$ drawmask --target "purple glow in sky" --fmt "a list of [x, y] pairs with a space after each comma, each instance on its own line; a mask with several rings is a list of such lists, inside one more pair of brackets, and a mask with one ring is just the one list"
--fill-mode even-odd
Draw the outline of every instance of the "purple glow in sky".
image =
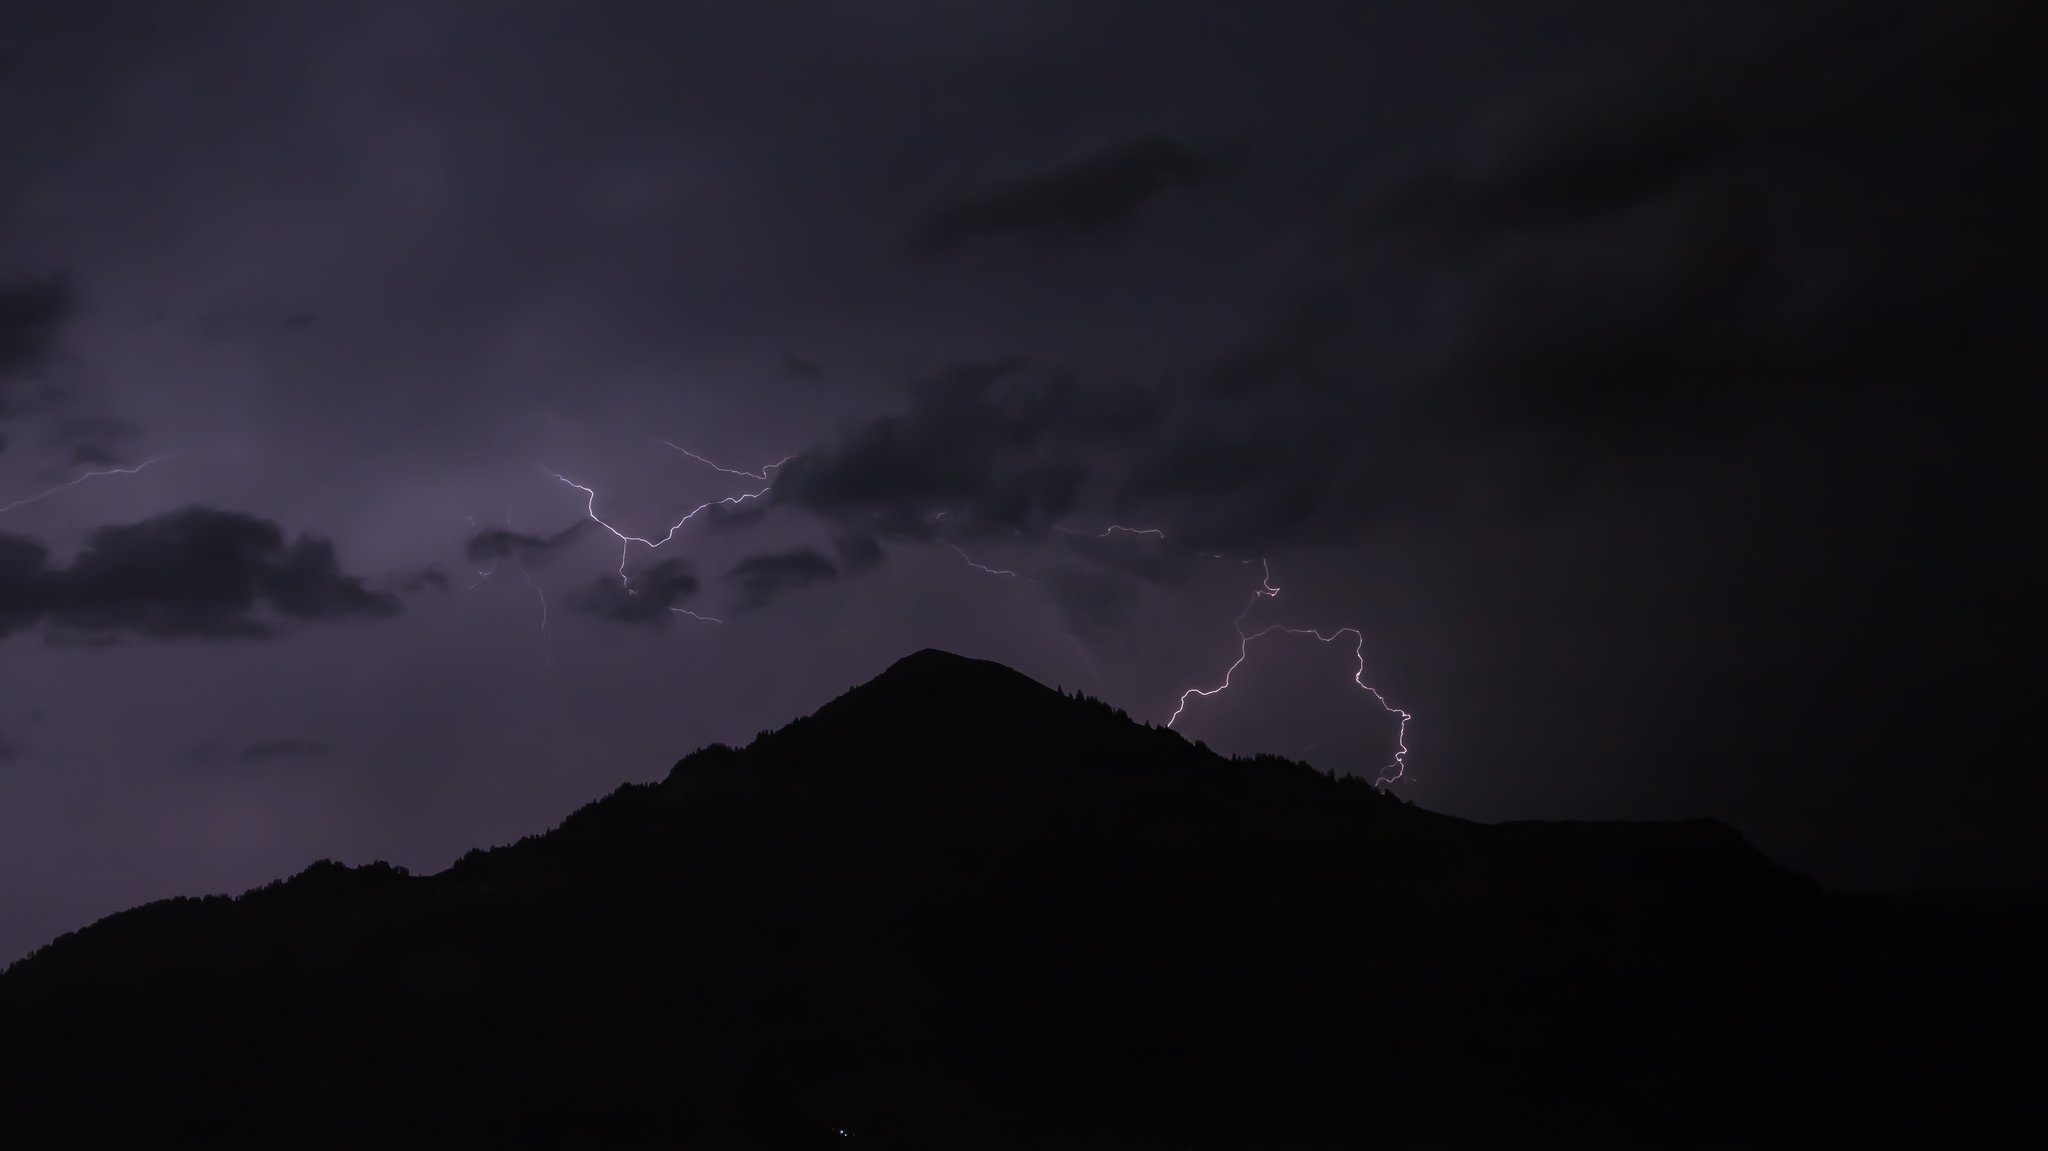
[[[926, 645], [1001, 661], [1230, 751], [1272, 751], [1399, 783], [1415, 803], [1476, 818], [1720, 815], [1789, 864], [1845, 884], [2048, 876], [2036, 834], [2043, 783], [2011, 765], [2034, 594], [2019, 398], [2039, 373], [2040, 192], [2016, 118], [2034, 18], [2019, 4], [1355, 4], [826, 2], [700, 9], [670, 5], [79, 0], [0, 12], [0, 860], [0, 960], [145, 898], [253, 886], [323, 856], [437, 869], [471, 846], [515, 839], [709, 741], [745, 742]], [[1263, 557], [1287, 588], [1285, 619], [1273, 611], [1241, 558]]]

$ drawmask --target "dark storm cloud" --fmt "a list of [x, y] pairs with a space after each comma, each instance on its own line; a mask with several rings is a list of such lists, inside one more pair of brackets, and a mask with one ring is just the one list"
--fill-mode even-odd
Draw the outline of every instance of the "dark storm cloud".
[[369, 590], [360, 578], [344, 573], [330, 542], [305, 535], [288, 542], [280, 526], [248, 515], [193, 506], [136, 523], [97, 528], [68, 566], [52, 566], [46, 547], [25, 537], [0, 534], [0, 636], [47, 618], [60, 632], [157, 638], [264, 638], [275, 634], [274, 624], [260, 615], [262, 608], [294, 622], [389, 617], [402, 609], [396, 596]]
[[928, 539], [941, 512], [949, 535], [1042, 535], [1078, 506], [1089, 474], [1091, 451], [1129, 434], [1140, 402], [1126, 409], [1117, 400], [1135, 400], [1135, 394], [1102, 387], [1085, 388], [1058, 374], [1028, 371], [1020, 358], [962, 364], [912, 385], [909, 410], [870, 421], [789, 461], [777, 474], [771, 501], [795, 506], [855, 529], [886, 537]]
[[399, 574], [389, 582], [402, 594], [415, 594], [447, 592], [451, 587], [449, 577], [438, 568], [430, 566]]
[[1196, 188], [1214, 179], [1229, 164], [1229, 151], [1205, 151], [1169, 137], [1154, 135], [1131, 140], [1048, 171], [985, 188], [928, 209], [912, 233], [915, 246], [928, 251], [945, 251], [999, 235], [1038, 233], [1069, 239], [1112, 236], [1131, 227], [1147, 206], [1174, 187]]
[[[939, 511], [949, 531], [1034, 534], [1086, 506], [1168, 527], [1174, 546], [1243, 552], [1344, 538], [1390, 518], [1423, 514], [1527, 515], [1596, 488], [1622, 490], [1645, 472], [1687, 467], [1691, 451], [1779, 421], [1837, 418], [1865, 396], [1920, 394], [1950, 406], [1997, 397], [2039, 365], [2044, 225], [2034, 205], [2048, 200], [2020, 119], [2028, 81], [2044, 64], [2035, 8], [1993, 2], [1957, 8], [1818, 4], [1723, 24], [1568, 91], [1519, 98], [1511, 116], [1488, 118], [1460, 148], [1389, 176], [1312, 270], [1224, 354], [1155, 388], [1066, 381], [1001, 360], [913, 389], [909, 411], [876, 419], [790, 462], [774, 499], [886, 535], [927, 536]], [[940, 234], [966, 236], [1034, 222], [1058, 228], [1103, 188], [1153, 186], [1098, 163], [942, 213]]]
[[1061, 530], [1057, 538], [1069, 554], [1086, 562], [1090, 567], [1132, 578], [1146, 584], [1169, 586], [1185, 584], [1203, 565], [1216, 562], [1213, 557], [1194, 552], [1168, 539], [1163, 529], [1144, 528], [1133, 531], [1088, 532], [1072, 529]]
[[0, 419], [41, 410], [55, 397], [50, 385], [33, 379], [57, 351], [59, 337], [75, 310], [75, 297], [69, 279], [59, 276], [42, 276], [0, 283]]
[[21, 748], [9, 739], [4, 733], [0, 733], [0, 765], [10, 764], [18, 760], [21, 755]]
[[585, 517], [549, 536], [538, 536], [502, 528], [487, 528], [479, 531], [465, 543], [465, 555], [471, 562], [488, 564], [505, 559], [513, 559], [529, 567], [543, 567], [597, 525]]
[[675, 613], [671, 609], [694, 597], [700, 589], [700, 580], [686, 561], [680, 558], [666, 558], [632, 575], [630, 588], [615, 574], [610, 573], [596, 577], [586, 586], [571, 592], [564, 599], [573, 610], [604, 620], [659, 629], [667, 626]]
[[1362, 230], [1332, 248], [1347, 253], [1201, 377], [1186, 417], [1132, 447], [1119, 503], [1201, 528], [1216, 545], [1248, 550], [1340, 537], [1388, 518], [1430, 513], [1523, 515], [1689, 465], [1692, 453], [1765, 425], [1842, 417], [1875, 395], [1941, 396], [1950, 410], [1995, 399], [2038, 365], [2043, 229], [2034, 205], [2048, 192], [2022, 146], [2021, 85], [2042, 66], [2032, 10], [2008, 3], [1958, 8], [1808, 5], [1756, 21], [1725, 21], [1714, 37], [1644, 55], [1651, 62], [1547, 97], [1524, 97], [1448, 159], [1422, 163], [1387, 181], [1358, 218]]
[[58, 336], [75, 309], [75, 297], [68, 279], [58, 276], [42, 276], [0, 284], [0, 379], [24, 375], [41, 367], [55, 351]]
[[1203, 382], [1210, 389], [1229, 397], [1253, 396], [1276, 389], [1312, 385], [1342, 369], [1328, 357], [1356, 327], [1360, 305], [1356, 293], [1341, 286], [1328, 286], [1304, 292], [1286, 307], [1268, 328], [1257, 331], [1221, 357]]
[[241, 761], [255, 763], [267, 763], [287, 760], [317, 758], [331, 754], [334, 750], [333, 746], [321, 741], [299, 737], [276, 737], [253, 740], [239, 749], [235, 756]]
[[1942, 364], [1944, 389], [1998, 382], [2038, 359], [2043, 180], [2026, 158], [2023, 90], [2044, 63], [2036, 8], [1991, 2], [1950, 8], [1895, 4], [1806, 6], [1760, 51], [1740, 32], [1612, 83], [1532, 109], [1462, 163], [1428, 166], [1392, 187], [1367, 215], [1369, 232], [1386, 245], [1418, 244], [1454, 269], [1457, 338], [1436, 366], [1441, 380], [1417, 413], [1429, 423], [1466, 436], [1543, 432], [1580, 445], [1649, 433], [1730, 432], [1791, 409], [1897, 384]]
[[[1151, 566], [1154, 577], [1170, 577], [1192, 552], [1250, 548], [1305, 527], [1331, 498], [1351, 443], [1350, 421], [1273, 391], [1259, 392], [1255, 407], [1237, 410], [1200, 394], [1220, 369], [1160, 385], [1143, 386], [1036, 369], [1013, 358], [958, 367], [912, 386], [908, 410], [862, 423], [790, 461], [778, 475], [771, 500], [883, 537], [932, 539], [941, 528], [950, 539], [1040, 539], [1081, 522], [1100, 530], [1102, 517], [1162, 529], [1166, 556], [1069, 543], [1092, 554]], [[1227, 365], [1245, 364], [1258, 347], [1224, 358]]]
[[756, 554], [743, 559], [726, 573], [725, 578], [739, 585], [741, 597], [740, 606], [747, 611], [760, 609], [782, 596], [809, 586], [836, 578], [840, 571], [823, 552], [813, 547], [800, 547], [780, 551]]

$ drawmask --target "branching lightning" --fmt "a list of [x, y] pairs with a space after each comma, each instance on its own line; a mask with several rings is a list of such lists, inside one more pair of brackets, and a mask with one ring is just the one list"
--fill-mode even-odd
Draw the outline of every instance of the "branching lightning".
[[[629, 594], [638, 594], [632, 587], [627, 570], [631, 545], [638, 543], [652, 550], [661, 548], [674, 539], [684, 526], [700, 514], [716, 506], [737, 506], [766, 496], [772, 488], [772, 484], [753, 491], [706, 501], [696, 506], [672, 524], [658, 540], [626, 533], [599, 517], [595, 510], [597, 495], [594, 489], [549, 469], [543, 464], [542, 471], [559, 482], [586, 494], [586, 517], [620, 541], [621, 549], [618, 570], [622, 585]], [[764, 467], [758, 472], [742, 472], [724, 468], [686, 449], [661, 441], [679, 452], [722, 472], [762, 479], [786, 462], [790, 456]]]
[[1281, 589], [1272, 582], [1269, 564], [1261, 559], [1254, 561], [1262, 566], [1262, 581], [1233, 623], [1240, 642], [1237, 657], [1226, 670], [1221, 682], [1213, 687], [1190, 687], [1182, 692], [1167, 726], [1173, 727], [1194, 697], [1208, 698], [1221, 693], [1231, 687], [1235, 671], [1247, 660], [1252, 641], [1273, 634], [1309, 636], [1326, 645], [1346, 635], [1353, 637], [1356, 665], [1352, 682], [1376, 701], [1387, 712], [1399, 718], [1395, 752], [1391, 766], [1376, 777], [1374, 786], [1385, 787], [1405, 778], [1405, 731], [1411, 714], [1391, 705], [1380, 691], [1365, 682], [1364, 636], [1356, 627], [1342, 627], [1326, 633], [1318, 629], [1274, 623], [1251, 633], [1244, 630], [1244, 622], [1261, 600], [1279, 597]]
[[[1377, 775], [1374, 786], [1386, 787], [1405, 778], [1406, 728], [1411, 714], [1390, 704], [1381, 692], [1365, 681], [1364, 635], [1355, 626], [1328, 630], [1277, 623], [1247, 632], [1246, 621], [1261, 601], [1277, 598], [1283, 590], [1273, 582], [1269, 561], [1205, 553], [1209, 558], [1261, 566], [1261, 579], [1232, 625], [1239, 639], [1239, 651], [1215, 687], [1193, 686], [1182, 691], [1166, 726], [1172, 728], [1185, 713], [1192, 699], [1216, 696], [1232, 686], [1235, 674], [1248, 658], [1252, 641], [1274, 634], [1311, 637], [1326, 645], [1348, 635], [1353, 640], [1356, 665], [1351, 681], [1400, 722], [1392, 764]], [[678, 518], [658, 537], [629, 534], [598, 515], [596, 489], [541, 465], [546, 476], [585, 495], [585, 516], [621, 543], [618, 572], [623, 589], [636, 596], [627, 568], [634, 543], [654, 551], [668, 544], [695, 518], [716, 506], [735, 507], [766, 497], [773, 488], [772, 475], [794, 457], [790, 455], [752, 471], [729, 467], [666, 439], [660, 444], [720, 474], [760, 481], [764, 487], [702, 502]], [[1061, 533], [1103, 539], [1127, 535], [1162, 542], [1167, 533], [1161, 528], [1111, 524], [1094, 533], [1058, 526]], [[986, 575], [1031, 580], [1027, 574], [980, 563], [958, 544], [941, 540], [970, 568]], [[715, 625], [723, 620], [680, 607], [670, 607], [670, 612]], [[933, 514], [934, 521], [946, 518], [945, 510]], [[491, 574], [488, 570], [479, 573], [479, 582]]]
[[[1252, 641], [1273, 634], [1309, 636], [1326, 645], [1346, 635], [1353, 637], [1356, 666], [1352, 681], [1389, 713], [1400, 719], [1392, 765], [1376, 777], [1375, 786], [1383, 787], [1405, 779], [1405, 731], [1411, 714], [1390, 704], [1382, 693], [1365, 681], [1364, 635], [1355, 627], [1343, 627], [1326, 633], [1319, 629], [1279, 624], [1270, 625], [1253, 632], [1244, 631], [1244, 622], [1262, 600], [1277, 598], [1283, 590], [1273, 582], [1267, 559], [1239, 559], [1240, 564], [1261, 566], [1262, 579], [1233, 623], [1241, 644], [1236, 658], [1225, 671], [1222, 681], [1213, 687], [1189, 687], [1182, 692], [1166, 726], [1173, 727], [1184, 713], [1192, 697], [1208, 698], [1227, 690], [1232, 684], [1235, 671], [1247, 660]], [[1101, 540], [1116, 535], [1131, 535], [1163, 540], [1166, 532], [1157, 528], [1138, 528], [1113, 523], [1095, 534], [1065, 528], [1057, 529], [1072, 535], [1090, 535]], [[1212, 559], [1232, 558], [1218, 553], [1203, 553]]]
[[131, 467], [119, 467], [87, 471], [67, 481], [52, 486], [38, 493], [19, 499], [0, 507], [0, 515], [44, 501], [93, 479], [139, 475], [151, 466], [172, 459], [175, 454], [153, 457]]
[[768, 481], [770, 472], [789, 462], [795, 456], [789, 455], [756, 471], [748, 471], [724, 467], [705, 457], [665, 439], [658, 442], [687, 457], [724, 474], [763, 481]]

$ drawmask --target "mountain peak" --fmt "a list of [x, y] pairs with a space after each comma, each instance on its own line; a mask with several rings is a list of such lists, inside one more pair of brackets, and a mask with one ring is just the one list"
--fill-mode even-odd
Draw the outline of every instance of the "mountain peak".
[[876, 676], [846, 693], [816, 713], [819, 719], [856, 715], [869, 722], [913, 722], [920, 728], [948, 728], [971, 724], [1004, 724], [1049, 719], [1066, 701], [1059, 692], [1004, 664], [927, 647], [900, 658]]
[[903, 680], [927, 681], [940, 680], [956, 681], [963, 677], [972, 677], [975, 686], [985, 688], [997, 684], [1044, 686], [1026, 675], [998, 662], [970, 657], [935, 647], [926, 647], [898, 659], [869, 683]]
[[[1060, 693], [1000, 664], [925, 648], [804, 718], [738, 748], [714, 744], [685, 759], [662, 785], [626, 784], [545, 834], [472, 855], [436, 876], [323, 864], [251, 895], [153, 903], [69, 935], [0, 974], [0, 1081], [9, 1085], [9, 1146], [126, 1145], [132, 1109], [154, 1123], [236, 1121], [241, 1143], [282, 1143], [314, 1114], [359, 1125], [335, 1135], [386, 1146], [405, 1133], [383, 1116], [423, 1112], [450, 1130], [569, 1133], [578, 1145], [645, 1130], [672, 1144], [741, 1131], [746, 1145], [845, 1129], [937, 1146], [987, 1126], [987, 1114], [1030, 1115], [1048, 1131], [1112, 1131], [1129, 1114], [1168, 1116], [1175, 1136], [1262, 1131], [1283, 1115], [1301, 1131], [1349, 1138], [1364, 1123], [1401, 1135], [1482, 1092], [1518, 1141], [1531, 1123], [1640, 1124], [1653, 1144], [1735, 1100], [1789, 1100], [1839, 1082], [1826, 1107], [1868, 1108], [1868, 1082], [1901, 1099], [1923, 1086], [1925, 1049], [1984, 1053], [1932, 1071], [2010, 1098], [2028, 1097], [2004, 1053], [2036, 1041], [2038, 1017], [1924, 974], [1912, 957], [1949, 965], [1956, 924], [1922, 929], [1876, 908], [1846, 916], [1808, 883], [1757, 858], [1722, 824], [1472, 824], [1399, 803], [1357, 777], [1334, 779], [1278, 757], [1226, 758], [1097, 700]], [[2022, 989], [2042, 963], [2016, 925], [1974, 955]], [[1958, 1042], [1898, 1020], [2009, 1019]], [[1873, 952], [1898, 958], [1836, 977], [1816, 956]], [[1648, 1083], [1629, 1111], [1583, 1083]], [[365, 1112], [350, 1100], [416, 1089], [388, 1110]], [[762, 1137], [764, 1118], [787, 1117], [795, 1133]], [[1361, 1108], [1358, 1083], [1397, 1087]], [[1772, 1122], [1828, 1112], [1756, 1112]]]

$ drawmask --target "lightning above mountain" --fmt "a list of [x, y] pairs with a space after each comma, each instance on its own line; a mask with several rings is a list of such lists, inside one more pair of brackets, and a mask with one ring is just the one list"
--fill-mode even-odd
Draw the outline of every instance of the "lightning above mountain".
[[[1245, 631], [1245, 621], [1261, 601], [1278, 598], [1282, 589], [1273, 582], [1269, 563], [1265, 558], [1237, 560], [1243, 565], [1258, 564], [1261, 568], [1261, 580], [1232, 624], [1240, 642], [1237, 656], [1225, 671], [1222, 681], [1213, 687], [1190, 686], [1181, 693], [1176, 706], [1166, 725], [1171, 728], [1179, 721], [1193, 698], [1210, 698], [1232, 687], [1235, 672], [1248, 659], [1251, 642], [1272, 634], [1309, 636], [1326, 645], [1348, 635], [1353, 638], [1356, 661], [1352, 682], [1376, 701], [1385, 711], [1399, 718], [1395, 752], [1390, 767], [1376, 776], [1374, 785], [1383, 787], [1405, 779], [1406, 746], [1404, 733], [1411, 714], [1390, 704], [1379, 690], [1365, 682], [1364, 635], [1355, 627], [1342, 627], [1326, 632], [1320, 629], [1274, 623], [1252, 632]], [[1136, 528], [1113, 524], [1094, 534], [1062, 528], [1067, 534], [1107, 538], [1120, 534], [1163, 540], [1166, 532], [1156, 528]], [[1217, 553], [1204, 553], [1209, 558], [1230, 559]]]
[[[1364, 635], [1358, 628], [1346, 626], [1332, 630], [1278, 623], [1247, 631], [1246, 622], [1261, 602], [1279, 597], [1282, 589], [1273, 581], [1269, 562], [1263, 558], [1244, 558], [1204, 552], [1205, 557], [1261, 567], [1260, 581], [1232, 624], [1239, 641], [1238, 653], [1216, 685], [1184, 688], [1165, 726], [1175, 727], [1195, 698], [1210, 698], [1231, 688], [1255, 641], [1270, 635], [1305, 636], [1327, 645], [1347, 636], [1353, 640], [1356, 664], [1351, 681], [1400, 723], [1391, 764], [1376, 775], [1374, 785], [1384, 787], [1406, 779], [1406, 729], [1411, 714], [1394, 706], [1365, 679]], [[720, 474], [758, 481], [765, 486], [700, 502], [674, 521], [659, 536], [633, 534], [616, 526], [598, 514], [599, 495], [595, 488], [541, 465], [546, 476], [585, 495], [584, 517], [619, 541], [621, 551], [617, 570], [624, 591], [637, 596], [628, 570], [633, 544], [655, 551], [673, 542], [687, 525], [712, 508], [740, 506], [767, 497], [773, 489], [773, 476], [795, 456], [787, 456], [754, 470], [727, 467], [695, 451], [665, 439], [656, 442]], [[1062, 534], [1097, 539], [1127, 538], [1157, 543], [1166, 541], [1167, 533], [1162, 528], [1110, 524], [1094, 532], [1056, 525]], [[1028, 573], [981, 563], [956, 542], [941, 539], [971, 570], [988, 575], [1036, 582]], [[723, 619], [672, 605], [670, 612], [706, 623], [721, 624]], [[932, 514], [934, 523], [946, 519], [944, 510]]]

